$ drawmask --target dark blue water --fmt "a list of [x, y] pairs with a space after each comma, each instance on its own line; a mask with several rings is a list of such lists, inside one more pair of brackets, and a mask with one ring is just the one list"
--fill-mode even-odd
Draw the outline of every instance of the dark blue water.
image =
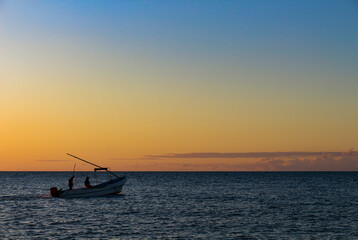
[[[358, 172], [344, 173], [269, 173], [164, 173], [125, 173], [130, 178], [119, 196], [82, 199], [60, 199], [46, 197], [50, 187], [54, 186], [66, 188], [71, 173], [21, 172], [0, 172], [0, 239], [147, 239], [151, 238], [214, 239], [358, 239]], [[79, 187], [88, 173], [77, 173], [76, 183]], [[105, 176], [100, 176], [98, 182], [105, 180]], [[91, 184], [96, 182], [93, 176]]]

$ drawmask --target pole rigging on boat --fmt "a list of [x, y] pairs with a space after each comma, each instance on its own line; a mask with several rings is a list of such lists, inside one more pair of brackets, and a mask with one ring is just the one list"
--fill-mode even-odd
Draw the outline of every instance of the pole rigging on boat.
[[73, 174], [71, 175], [76, 175], [74, 174], [75, 172], [76, 164], [75, 162], [73, 170]]
[[102, 167], [92, 163], [80, 158], [68, 153], [66, 154], [72, 157], [87, 163], [97, 167], [101, 169], [101, 170], [105, 170], [111, 174], [117, 177], [118, 178], [120, 177], [114, 173], [110, 171], [106, 168], [102, 168]]

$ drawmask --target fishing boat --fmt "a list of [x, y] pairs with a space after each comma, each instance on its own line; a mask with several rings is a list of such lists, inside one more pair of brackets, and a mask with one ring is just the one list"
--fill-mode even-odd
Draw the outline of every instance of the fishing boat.
[[109, 168], [103, 168], [97, 165], [75, 156], [68, 153], [66, 154], [70, 156], [87, 163], [98, 167], [93, 170], [96, 171], [106, 171], [110, 174], [116, 177], [116, 178], [100, 184], [89, 187], [80, 188], [76, 189], [68, 190], [61, 190], [63, 189], [58, 190], [57, 187], [53, 187], [49, 190], [52, 197], [66, 198], [70, 198], [93, 197], [97, 197], [111, 195], [115, 195], [121, 192], [123, 186], [127, 180], [126, 176], [121, 177], [112, 172], [107, 169]]

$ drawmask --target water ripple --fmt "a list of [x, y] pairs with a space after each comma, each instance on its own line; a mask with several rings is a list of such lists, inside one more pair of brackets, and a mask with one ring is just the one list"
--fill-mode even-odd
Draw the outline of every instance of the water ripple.
[[[358, 173], [128, 173], [129, 179], [121, 195], [107, 197], [80, 199], [60, 199], [48, 197], [48, 189], [53, 186], [66, 188], [67, 179], [71, 173], [0, 173], [0, 239], [150, 239], [155, 238], [206, 239], [354, 239], [358, 238], [358, 185]], [[78, 173], [77, 179], [83, 179], [90, 173]], [[105, 180], [100, 177], [99, 181]]]

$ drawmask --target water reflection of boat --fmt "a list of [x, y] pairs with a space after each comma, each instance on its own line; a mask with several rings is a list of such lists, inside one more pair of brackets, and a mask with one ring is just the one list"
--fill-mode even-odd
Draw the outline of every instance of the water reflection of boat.
[[89, 162], [85, 160], [72, 155], [68, 154], [70, 156], [85, 162], [92, 165], [96, 166], [95, 172], [102, 170], [106, 171], [112, 175], [116, 177], [116, 178], [100, 184], [92, 186], [90, 189], [86, 187], [77, 189], [67, 190], [61, 190], [63, 189], [58, 190], [55, 186], [50, 189], [51, 196], [55, 197], [66, 198], [92, 197], [97, 197], [101, 196], [114, 195], [120, 193], [124, 184], [125, 184], [127, 180], [126, 176], [120, 177], [112, 172], [107, 169], [109, 168], [103, 168], [95, 164]]

